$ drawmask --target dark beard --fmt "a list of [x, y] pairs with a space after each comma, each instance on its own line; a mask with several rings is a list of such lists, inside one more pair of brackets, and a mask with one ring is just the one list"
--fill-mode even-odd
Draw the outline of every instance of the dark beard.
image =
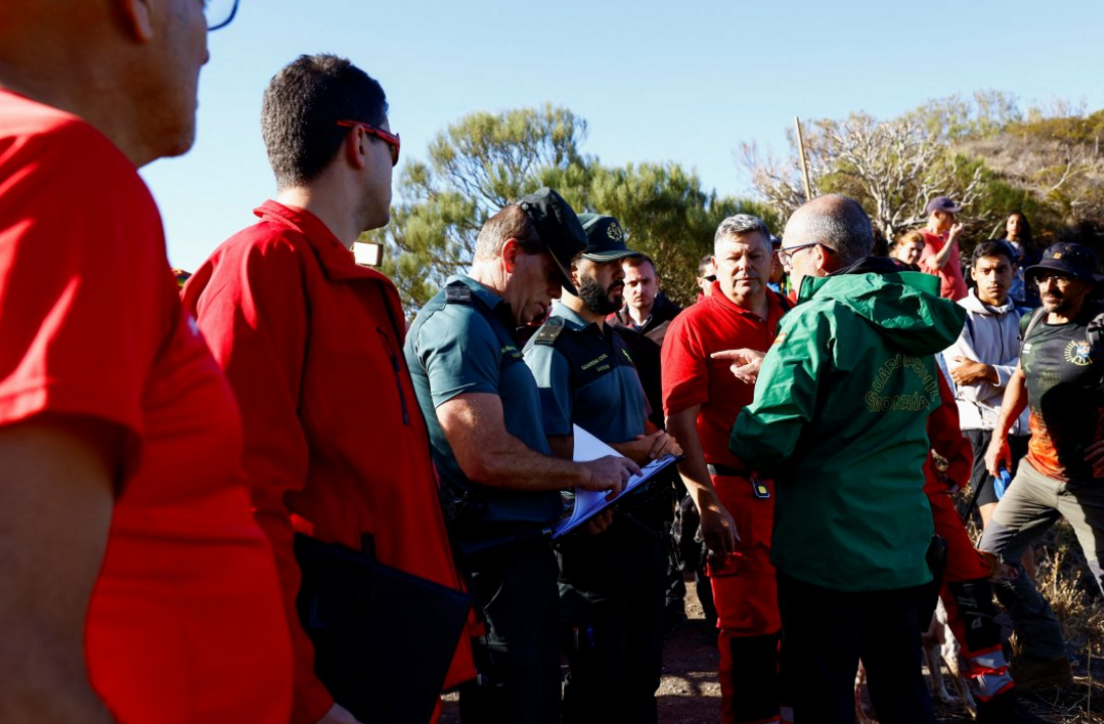
[[[617, 301], [612, 300], [608, 289], [602, 288], [593, 278], [583, 277], [578, 288], [579, 297], [590, 311], [596, 314], [606, 315], [618, 311], [621, 306], [621, 296], [618, 295]], [[619, 282], [610, 287], [622, 286]]]
[[[1073, 306], [1071, 302], [1062, 291], [1053, 294], [1056, 299], [1052, 306], [1047, 304], [1044, 300], [1043, 305], [1048, 313], [1053, 313], [1065, 316], [1065, 313], [1069, 311]], [[1042, 297], [1046, 295], [1039, 295]]]

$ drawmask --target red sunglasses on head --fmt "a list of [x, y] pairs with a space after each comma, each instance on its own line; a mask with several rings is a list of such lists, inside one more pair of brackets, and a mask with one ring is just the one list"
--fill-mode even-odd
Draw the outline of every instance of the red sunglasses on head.
[[374, 136], [388, 144], [391, 155], [393, 167], [397, 165], [399, 159], [400, 149], [400, 138], [398, 134], [393, 134], [366, 123], [349, 120], [338, 120], [337, 125], [342, 127], [353, 128], [360, 128], [370, 135]]

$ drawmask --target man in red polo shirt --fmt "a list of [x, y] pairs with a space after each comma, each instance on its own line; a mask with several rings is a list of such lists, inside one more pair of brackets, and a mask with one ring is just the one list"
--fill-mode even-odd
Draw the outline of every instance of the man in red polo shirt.
[[729, 358], [713, 357], [714, 353], [743, 348], [765, 352], [772, 344], [779, 319], [790, 305], [767, 287], [772, 267], [771, 235], [760, 218], [741, 214], [726, 219], [716, 231], [713, 261], [717, 278], [712, 293], [671, 321], [662, 352], [663, 401], [669, 432], [682, 442], [686, 459], [680, 463], [680, 474], [701, 514], [701, 531], [711, 552], [710, 571], [718, 618], [723, 721], [727, 724], [779, 722], [777, 656], [780, 621], [777, 607], [775, 575], [769, 557], [773, 517], [773, 482], [755, 478], [728, 449], [729, 432], [740, 410], [753, 400], [754, 383], [732, 375]]
[[[392, 169], [398, 159], [399, 139], [388, 130], [387, 105], [381, 85], [347, 60], [330, 55], [302, 56], [275, 75], [264, 95], [261, 130], [280, 191], [254, 212], [262, 220], [227, 240], [190, 279], [182, 294], [234, 389], [243, 412], [246, 446], [245, 466], [260, 523], [271, 540], [281, 578], [295, 658], [292, 724], [356, 722], [315, 675], [314, 649], [295, 610], [302, 575], [292, 548], [294, 532], [360, 550], [363, 536], [372, 536], [376, 558], [382, 563], [459, 590], [462, 585], [450, 551], [430, 457], [428, 434], [402, 354], [406, 329], [399, 296], [393, 284], [379, 272], [356, 265], [351, 246], [363, 231], [384, 226], [389, 221]], [[451, 687], [475, 676], [468, 638], [463, 636], [445, 684]]]
[[956, 215], [963, 209], [946, 196], [940, 196], [931, 200], [926, 207], [926, 212], [929, 216], [926, 228], [921, 230], [925, 244], [919, 264], [922, 271], [938, 276], [940, 280], [940, 297], [957, 301], [967, 296], [967, 288], [964, 281], [958, 245], [958, 241], [964, 226], [956, 220]]
[[290, 649], [270, 547], [253, 518], [241, 471], [241, 422], [231, 391], [181, 303], [168, 265], [159, 211], [135, 167], [187, 151], [194, 138], [197, 80], [207, 56], [206, 30], [228, 20], [235, 3], [7, 0], [0, 20], [0, 470], [0, 719], [6, 722], [168, 724], [285, 724], [290, 706]]

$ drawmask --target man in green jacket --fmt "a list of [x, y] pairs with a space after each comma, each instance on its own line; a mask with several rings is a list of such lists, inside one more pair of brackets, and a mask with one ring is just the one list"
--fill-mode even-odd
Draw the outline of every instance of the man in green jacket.
[[753, 469], [774, 476], [777, 496], [771, 558], [778, 571], [779, 605], [785, 634], [782, 654], [784, 683], [796, 721], [851, 724], [854, 718], [853, 682], [860, 656], [867, 669], [873, 703], [883, 721], [899, 723], [934, 723], [930, 698], [922, 678], [917, 601], [920, 587], [932, 579], [925, 558], [933, 533], [932, 514], [924, 492], [923, 464], [930, 446], [925, 427], [929, 412], [940, 404], [935, 355], [956, 339], [963, 325], [963, 308], [939, 297], [936, 283], [920, 274], [897, 274], [892, 264], [869, 256], [873, 240], [871, 222], [858, 203], [841, 195], [816, 198], [797, 210], [786, 225], [780, 255], [799, 294], [799, 305], [784, 318], [759, 375], [754, 400], [736, 419], [729, 449]]

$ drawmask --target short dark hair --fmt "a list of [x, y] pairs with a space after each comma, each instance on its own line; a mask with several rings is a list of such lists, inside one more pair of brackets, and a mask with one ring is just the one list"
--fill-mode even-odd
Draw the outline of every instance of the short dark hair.
[[388, 109], [385, 93], [379, 83], [346, 59], [330, 54], [303, 55], [281, 70], [270, 82], [264, 93], [262, 108], [262, 133], [270, 163], [280, 188], [299, 186], [316, 179], [333, 161], [350, 129], [336, 125], [338, 120], [352, 120], [378, 126], [385, 122]]
[[646, 263], [651, 266], [654, 274], [658, 275], [658, 274], [654, 260], [648, 255], [642, 252], [638, 252], [636, 255], [623, 258], [622, 260], [622, 264], [634, 267], [640, 266]]
[[984, 257], [1003, 256], [1007, 259], [1013, 268], [1017, 265], [1015, 252], [1011, 245], [1002, 240], [990, 240], [979, 243], [975, 248], [971, 257], [971, 268], [975, 267], [978, 261]]
[[476, 241], [474, 256], [475, 260], [490, 260], [500, 256], [505, 242], [512, 238], [517, 240], [522, 250], [528, 254], [536, 254], [546, 249], [534, 225], [527, 214], [518, 205], [508, 205], [485, 222], [481, 229]]
[[699, 262], [698, 269], [698, 277], [705, 277], [705, 272], [708, 267], [712, 262], [713, 256], [712, 254], [708, 254], [703, 256]]

